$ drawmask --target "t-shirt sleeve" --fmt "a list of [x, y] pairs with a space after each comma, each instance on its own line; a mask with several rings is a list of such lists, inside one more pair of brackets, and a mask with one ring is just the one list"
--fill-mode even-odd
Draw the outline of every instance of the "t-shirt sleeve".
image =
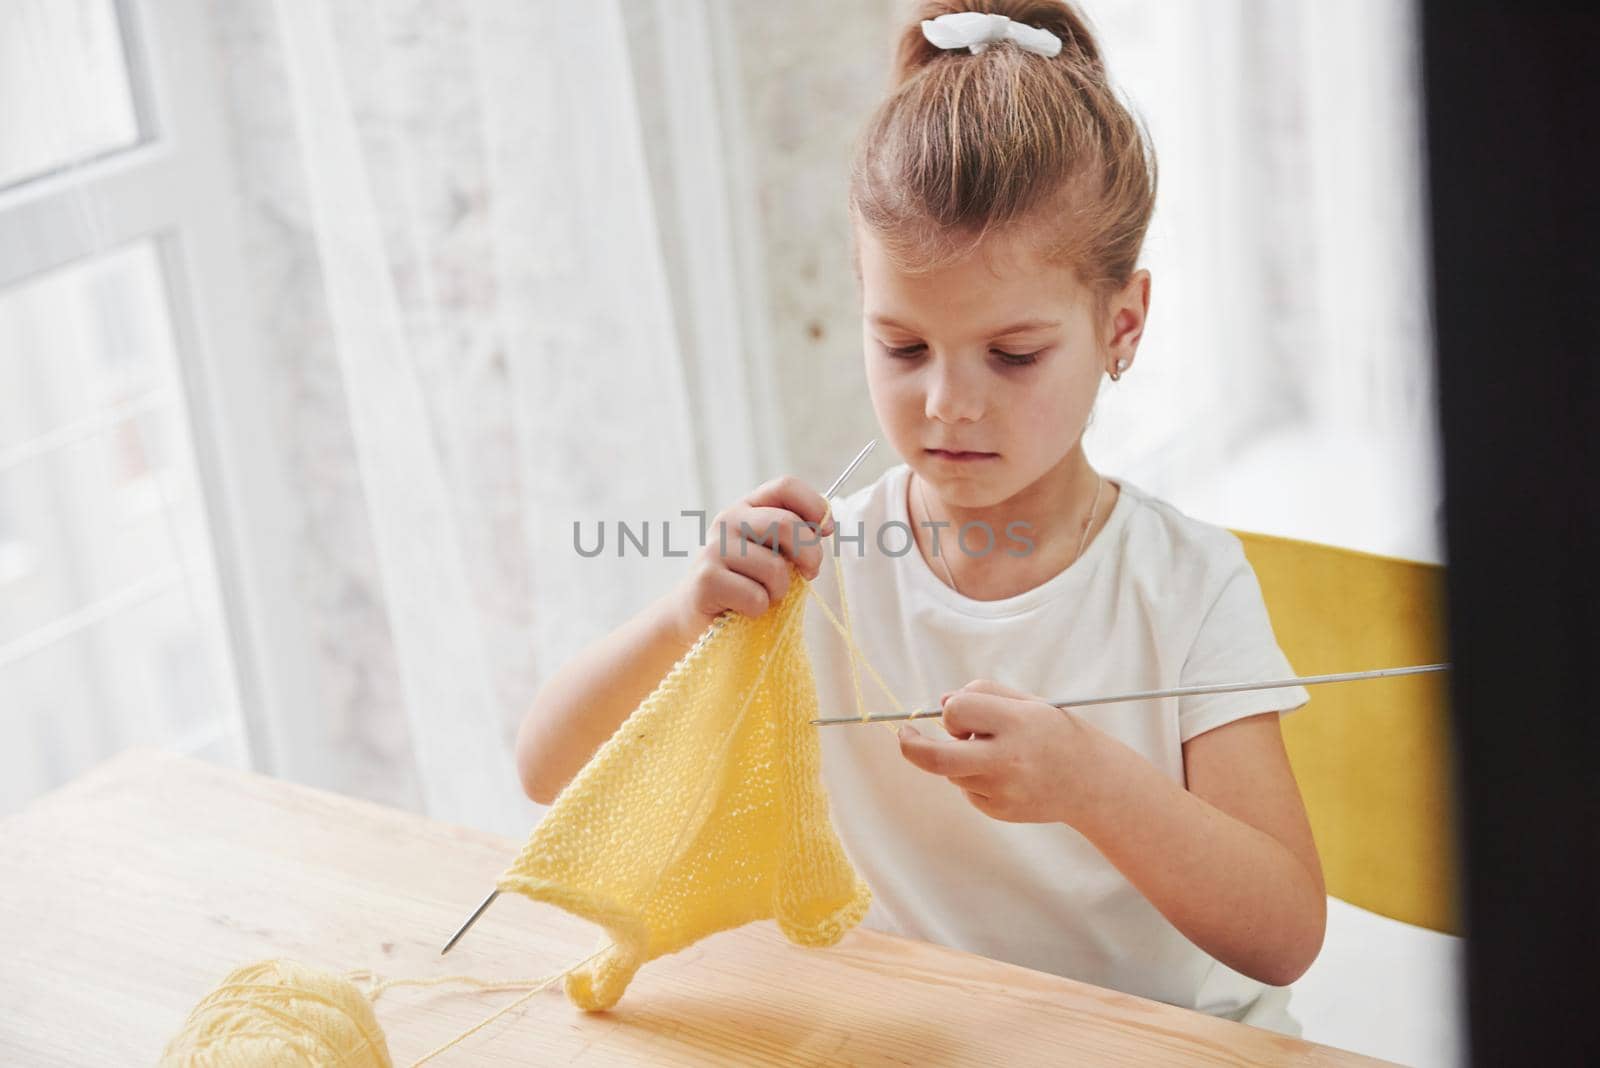
[[[1296, 675], [1276, 640], [1257, 577], [1236, 537], [1231, 543], [1225, 580], [1202, 621], [1179, 678], [1181, 687], [1253, 681], [1274, 681]], [[1303, 685], [1290, 687], [1180, 697], [1179, 724], [1181, 742], [1236, 719], [1271, 711], [1291, 712], [1308, 703], [1310, 696]]]

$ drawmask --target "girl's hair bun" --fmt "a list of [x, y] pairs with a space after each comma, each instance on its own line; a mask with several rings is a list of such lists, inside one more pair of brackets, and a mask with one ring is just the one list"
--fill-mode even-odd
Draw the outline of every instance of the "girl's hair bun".
[[1062, 42], [1062, 52], [1048, 62], [1068, 63], [1104, 78], [1104, 68], [1098, 44], [1081, 15], [1063, 0], [918, 0], [908, 24], [901, 35], [891, 80], [893, 86], [898, 87], [924, 67], [942, 58], [967, 59], [977, 58], [964, 49], [942, 49], [928, 41], [921, 30], [921, 22], [943, 15], [968, 11], [1003, 15], [1015, 22], [1049, 31]]
[[[1082, 14], [1067, 0], [920, 0], [898, 39], [891, 89], [857, 137], [850, 173], [849, 207], [853, 222], [875, 236], [898, 266], [910, 272], [930, 271], [975, 247], [989, 233], [1018, 225], [1047, 263], [1069, 266], [1102, 299], [1132, 276], [1153, 208], [1157, 165], [1146, 131], [1110, 84], [1099, 45]], [[1062, 50], [1047, 57], [1005, 38], [974, 53], [967, 47], [942, 49], [923, 36], [922, 21], [964, 11], [998, 15], [1058, 36]]]

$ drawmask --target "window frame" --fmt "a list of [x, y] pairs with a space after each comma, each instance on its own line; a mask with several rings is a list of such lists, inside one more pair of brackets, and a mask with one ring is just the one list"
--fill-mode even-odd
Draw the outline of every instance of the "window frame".
[[138, 142], [59, 166], [0, 189], [0, 292], [141, 240], [153, 243], [166, 291], [193, 465], [207, 522], [225, 634], [221, 636], [225, 677], [216, 680], [235, 708], [218, 710], [219, 731], [232, 733], [235, 719], [242, 748], [252, 768], [272, 775], [285, 765], [275, 710], [314, 700], [306, 611], [297, 599], [287, 523], [291, 502], [274, 421], [263, 405], [274, 395], [251, 328], [258, 314], [246, 284], [235, 203], [237, 195], [221, 92], [224, 81], [211, 10], [202, 0], [114, 0], [140, 134]]

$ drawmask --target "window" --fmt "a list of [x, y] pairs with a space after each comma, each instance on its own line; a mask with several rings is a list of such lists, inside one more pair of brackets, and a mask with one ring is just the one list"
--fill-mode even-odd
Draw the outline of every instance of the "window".
[[240, 696], [212, 533], [216, 509], [201, 473], [211, 414], [191, 391], [203, 362], [193, 298], [214, 202], [192, 194], [221, 173], [198, 137], [179, 150], [162, 131], [182, 128], [185, 114], [157, 109], [175, 87], [154, 85], [138, 31], [144, 15], [169, 20], [199, 17], [185, 0], [148, 6], [128, 0], [9, 0], [0, 10], [0, 609], [0, 812], [8, 811], [130, 745], [150, 745], [242, 764], [246, 749]]
[[0, 189], [132, 146], [143, 138], [143, 130], [122, 31], [125, 24], [113, 0], [9, 0], [0, 19], [0, 111]]

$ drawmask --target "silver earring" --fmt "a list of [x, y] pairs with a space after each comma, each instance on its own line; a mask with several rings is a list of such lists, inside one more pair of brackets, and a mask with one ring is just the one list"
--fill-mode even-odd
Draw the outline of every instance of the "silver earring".
[[1110, 378], [1114, 381], [1119, 381], [1122, 373], [1127, 367], [1127, 359], [1119, 359], [1114, 370], [1110, 372]]

